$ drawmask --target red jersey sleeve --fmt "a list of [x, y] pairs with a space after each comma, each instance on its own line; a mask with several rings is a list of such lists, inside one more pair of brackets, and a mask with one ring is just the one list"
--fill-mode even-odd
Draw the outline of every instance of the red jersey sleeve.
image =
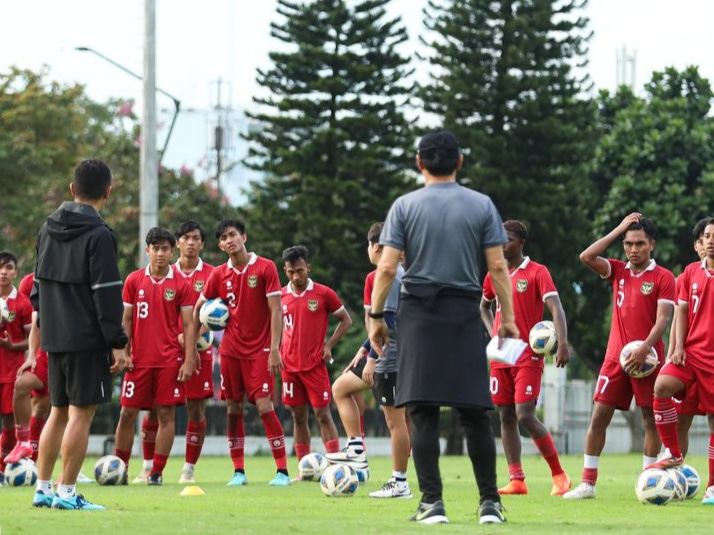
[[219, 297], [219, 290], [222, 270], [216, 267], [211, 273], [202, 290], [201, 295], [206, 299], [211, 299]]
[[124, 303], [133, 306], [135, 303], [136, 281], [137, 279], [135, 272], [129, 275], [126, 280], [123, 289], [122, 295], [122, 299]]
[[282, 288], [280, 282], [276, 266], [274, 262], [268, 260], [264, 271], [266, 296], [276, 295], [280, 296], [282, 292]]
[[554, 295], [558, 295], [557, 289], [552, 279], [552, 277], [549, 271], [546, 267], [541, 265], [537, 275], [536, 282], [539, 294], [543, 302], [547, 298]]
[[675, 282], [674, 275], [668, 270], [662, 269], [661, 272], [660, 282], [659, 286], [660, 292], [658, 296], [658, 303], [663, 302], [669, 302], [676, 305], [677, 293], [676, 280]]
[[326, 300], [327, 309], [330, 314], [334, 313], [342, 307], [343, 307], [343, 304], [339, 298], [335, 291], [328, 287], [326, 287], [327, 289], [325, 298]]
[[374, 281], [376, 274], [376, 269], [367, 275], [365, 279], [363, 300], [365, 308], [371, 308], [371, 298], [374, 286]]

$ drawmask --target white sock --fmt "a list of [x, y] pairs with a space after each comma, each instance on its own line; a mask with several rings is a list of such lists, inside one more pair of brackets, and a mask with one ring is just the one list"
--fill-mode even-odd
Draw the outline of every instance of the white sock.
[[362, 453], [364, 450], [364, 442], [362, 437], [348, 437], [347, 447], [351, 449], [357, 453]]
[[585, 454], [584, 457], [584, 468], [589, 469], [596, 469], [599, 467], [599, 463], [600, 457], [598, 456], [593, 456]]
[[143, 463], [143, 469], [145, 470], [149, 470], [149, 471], [153, 469], [153, 459], [149, 459], [151, 460], [144, 460]]
[[647, 466], [657, 461], [657, 457], [651, 457], [644, 455], [643, 456], [643, 470]]
[[184, 464], [183, 471], [192, 470], [195, 468], [195, 464], [193, 464], [187, 462]]
[[393, 469], [392, 476], [397, 484], [401, 486], [405, 485], [407, 481], [407, 474], [408, 473], [394, 470]]
[[54, 494], [53, 489], [52, 480], [37, 480], [36, 485], [36, 491], [41, 492], [46, 495], [52, 496]]
[[57, 493], [61, 499], [66, 500], [73, 498], [76, 494], [76, 485], [65, 485], [60, 483], [57, 488]]

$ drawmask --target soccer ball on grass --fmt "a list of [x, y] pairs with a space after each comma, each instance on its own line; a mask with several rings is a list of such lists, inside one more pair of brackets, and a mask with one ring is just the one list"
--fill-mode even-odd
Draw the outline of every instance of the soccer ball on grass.
[[640, 473], [635, 484], [635, 492], [639, 501], [644, 504], [665, 505], [671, 501], [675, 496], [677, 492], [676, 486], [677, 484], [668, 471], [657, 468], [649, 468]]
[[113, 486], [122, 484], [127, 477], [126, 466], [123, 460], [114, 455], [106, 455], [97, 460], [94, 469], [95, 480], [101, 485]]
[[301, 458], [298, 465], [298, 470], [300, 477], [303, 481], [319, 481], [325, 469], [329, 466], [329, 462], [323, 454], [316, 452], [311, 452]]
[[37, 478], [37, 469], [35, 464], [30, 458], [23, 458], [17, 462], [6, 465], [5, 476], [7, 484], [14, 486], [24, 486], [35, 485]]
[[701, 486], [701, 482], [699, 474], [695, 468], [690, 465], [686, 464], [679, 469], [684, 475], [687, 481], [687, 490], [686, 499], [694, 498], [698, 492]]
[[324, 470], [320, 479], [320, 484], [322, 492], [329, 497], [348, 497], [354, 495], [359, 486], [359, 481], [354, 469], [347, 465], [341, 464], [332, 464]]

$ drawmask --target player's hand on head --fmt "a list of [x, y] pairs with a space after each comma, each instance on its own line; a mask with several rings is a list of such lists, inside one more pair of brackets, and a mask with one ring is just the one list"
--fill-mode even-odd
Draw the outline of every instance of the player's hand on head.
[[619, 226], [622, 231], [626, 230], [630, 225], [634, 223], [638, 223], [642, 217], [642, 214], [638, 212], [634, 212], [627, 215], [622, 221]]

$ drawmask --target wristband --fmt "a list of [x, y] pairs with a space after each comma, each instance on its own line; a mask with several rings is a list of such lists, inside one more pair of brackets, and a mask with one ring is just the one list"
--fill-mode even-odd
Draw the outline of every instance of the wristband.
[[371, 310], [368, 314], [369, 317], [373, 319], [383, 319], [384, 317], [384, 312], [371, 312]]

